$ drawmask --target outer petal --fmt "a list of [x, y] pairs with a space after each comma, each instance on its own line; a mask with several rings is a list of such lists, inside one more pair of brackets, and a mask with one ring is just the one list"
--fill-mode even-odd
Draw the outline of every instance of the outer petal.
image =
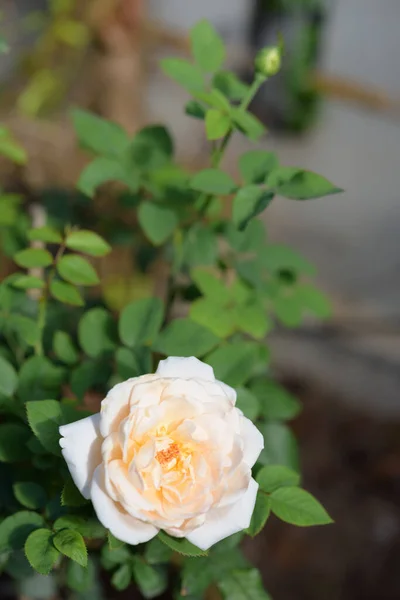
[[100, 426], [102, 435], [105, 437], [116, 430], [121, 420], [129, 414], [129, 401], [135, 379], [130, 379], [126, 381], [115, 385], [108, 393], [101, 404], [101, 421]]
[[164, 378], [175, 378], [188, 379], [197, 378], [210, 381], [216, 381], [212, 367], [206, 364], [194, 357], [170, 357], [159, 362], [156, 374]]
[[90, 489], [91, 481], [95, 469], [102, 462], [101, 450], [101, 446], [103, 439], [100, 433], [100, 413], [67, 425], [61, 426], [59, 430], [61, 437], [59, 442], [62, 449], [62, 453], [75, 484], [84, 497], [88, 499], [90, 496]]
[[236, 390], [230, 386], [218, 380], [217, 379], [217, 383], [221, 386], [224, 391], [226, 395], [230, 400], [233, 406], [236, 404], [237, 394]]
[[254, 465], [264, 447], [264, 439], [262, 434], [248, 418], [241, 416], [240, 419], [240, 434], [243, 440], [244, 447], [243, 450], [243, 460], [250, 468]]
[[189, 541], [197, 546], [202, 550], [206, 550], [219, 541], [240, 531], [249, 527], [256, 500], [258, 485], [254, 479], [251, 479], [247, 491], [237, 503], [230, 507], [212, 510], [207, 516], [205, 524], [191, 532], [186, 536]]
[[118, 539], [126, 543], [134, 545], [146, 542], [158, 534], [158, 529], [131, 516], [127, 513], [116, 503], [112, 501], [105, 491], [104, 482], [104, 469], [101, 464], [95, 471], [91, 488], [91, 499], [99, 521]]

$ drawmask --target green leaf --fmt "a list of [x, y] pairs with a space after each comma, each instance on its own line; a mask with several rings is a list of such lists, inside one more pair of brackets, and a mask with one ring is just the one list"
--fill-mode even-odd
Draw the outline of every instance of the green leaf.
[[178, 220], [174, 211], [170, 209], [151, 202], [144, 202], [140, 204], [138, 211], [138, 219], [141, 226], [148, 239], [156, 246], [163, 244], [168, 238], [170, 238], [178, 224]]
[[211, 297], [212, 298], [201, 298], [191, 303], [190, 308], [190, 319], [207, 328], [220, 338], [226, 338], [234, 332], [236, 323], [235, 318], [235, 313], [220, 302]]
[[231, 193], [236, 189], [236, 185], [232, 178], [226, 173], [217, 169], [205, 169], [193, 176], [190, 182], [190, 187], [194, 190], [210, 194], [227, 195]]
[[0, 426], [0, 462], [15, 462], [27, 460], [29, 453], [26, 445], [30, 437], [29, 429], [25, 425], [17, 423], [2, 423]]
[[36, 344], [40, 336], [40, 332], [39, 327], [37, 321], [31, 318], [18, 314], [13, 314], [9, 316], [7, 324], [19, 337], [21, 342], [32, 346]]
[[266, 235], [265, 227], [260, 220], [252, 220], [244, 231], [239, 231], [230, 223], [227, 224], [224, 230], [224, 234], [233, 249], [240, 253], [254, 252], [258, 254], [264, 252]]
[[263, 339], [268, 332], [272, 329], [272, 323], [269, 318], [266, 310], [260, 301], [253, 301], [246, 305], [239, 306], [236, 311], [236, 323], [239, 330], [259, 340]]
[[31, 532], [44, 526], [44, 521], [42, 516], [37, 513], [28, 511], [22, 511], [5, 518], [0, 525], [0, 553], [11, 550], [17, 550], [22, 548], [27, 538]]
[[32, 577], [32, 569], [22, 549], [18, 549], [12, 553], [12, 560], [9, 560], [4, 569], [5, 572], [11, 577], [16, 580], [19, 589], [21, 589], [22, 585], [23, 584]]
[[86, 592], [85, 596], [81, 596], [81, 598], [94, 599], [100, 599], [101, 595], [100, 590], [97, 589], [97, 583], [98, 575], [92, 560], [89, 559], [87, 567], [83, 567], [76, 562], [68, 561], [66, 573], [66, 582], [69, 588], [82, 594]]
[[113, 587], [119, 591], [126, 589], [130, 584], [132, 575], [131, 568], [128, 564], [120, 566], [114, 573], [111, 579], [111, 584], [112, 582]]
[[[106, 570], [110, 570], [121, 564], [128, 563], [131, 561], [131, 552], [128, 546], [118, 540], [114, 538], [119, 544], [119, 546], [112, 547], [108, 544], [103, 545], [101, 552], [101, 564]], [[110, 538], [110, 532], [109, 535]]]
[[231, 125], [231, 120], [229, 116], [220, 110], [216, 109], [209, 109], [206, 114], [206, 132], [208, 140], [216, 140], [222, 138], [227, 134], [230, 129]]
[[75, 515], [65, 515], [58, 518], [53, 525], [54, 531], [59, 531], [65, 529], [69, 529], [77, 531], [84, 537], [93, 539], [100, 538], [104, 538], [106, 534], [106, 530], [96, 518], [88, 518]]
[[36, 571], [44, 575], [48, 575], [58, 560], [59, 554], [53, 543], [52, 537], [52, 533], [50, 530], [42, 528], [31, 533], [27, 539], [25, 545], [25, 554], [31, 565]]
[[81, 230], [77, 231], [74, 231], [67, 236], [66, 241], [66, 245], [69, 249], [87, 254], [96, 257], [105, 256], [111, 252], [111, 246], [100, 236], [96, 233], [88, 230]]
[[123, 347], [117, 349], [115, 354], [115, 358], [118, 375], [124, 380], [141, 375], [142, 373], [136, 356], [134, 352], [130, 349]]
[[270, 497], [271, 503], [271, 509], [277, 517], [286, 522], [292, 524], [299, 526], [309, 526], [329, 524], [333, 522], [331, 518], [321, 504], [309, 493], [298, 487], [281, 487], [273, 492]]
[[80, 320], [78, 327], [78, 336], [79, 342], [82, 348], [89, 357], [96, 358], [105, 352], [113, 350], [115, 347], [114, 338], [115, 340], [114, 330], [115, 326], [111, 315], [106, 309], [99, 307], [87, 311]]
[[226, 575], [218, 584], [218, 586], [226, 600], [272, 600], [268, 594], [263, 588], [261, 576], [257, 569], [250, 569], [248, 570], [236, 570]]
[[112, 365], [109, 356], [105, 355], [93, 360], [81, 361], [73, 371], [70, 380], [71, 389], [76, 396], [81, 400], [83, 400], [85, 393], [94, 386], [99, 386], [100, 388], [106, 385], [109, 378], [111, 375]]
[[15, 194], [5, 194], [0, 191], [0, 226], [10, 227], [16, 225], [20, 214], [20, 206], [23, 200], [22, 196]]
[[57, 300], [65, 304], [76, 306], [84, 306], [84, 301], [78, 289], [73, 285], [62, 281], [56, 280], [52, 280], [50, 284], [50, 292], [53, 297]]
[[[113, 556], [121, 556], [122, 552], [121, 551], [123, 550], [125, 554], [129, 552], [125, 546], [124, 542], [123, 542], [115, 537], [109, 530], [108, 532], [108, 546], [110, 550], [114, 552]], [[117, 555], [114, 551], [116, 550], [120, 550]]]
[[43, 356], [32, 356], [25, 361], [22, 366], [19, 373], [18, 392], [18, 396], [26, 402], [50, 397], [58, 397], [61, 387], [66, 375], [64, 368], [53, 365], [50, 360]]
[[66, 482], [63, 489], [61, 496], [61, 500], [62, 506], [71, 507], [78, 507], [83, 506], [89, 502], [81, 494], [70, 477]]
[[260, 430], [264, 437], [264, 447], [258, 459], [261, 464], [268, 465], [284, 465], [294, 470], [299, 470], [299, 461], [297, 443], [292, 431], [285, 424], [269, 422], [259, 426]]
[[239, 101], [245, 98], [249, 91], [249, 86], [241, 81], [235, 74], [229, 71], [219, 71], [213, 78], [212, 83], [213, 87], [217, 89], [232, 101]]
[[257, 474], [256, 479], [259, 484], [261, 490], [267, 493], [270, 493], [281, 487], [291, 487], [300, 485], [300, 474], [289, 468], [281, 465], [266, 465]]
[[184, 237], [182, 254], [184, 263], [191, 267], [214, 265], [218, 256], [218, 239], [214, 232], [208, 227], [204, 226], [200, 223], [196, 223], [187, 230]]
[[59, 359], [66, 364], [71, 365], [76, 364], [79, 358], [79, 354], [72, 340], [71, 336], [67, 333], [63, 331], [56, 331], [54, 335], [53, 342], [53, 350], [58, 359]]
[[173, 553], [172, 549], [168, 546], [163, 543], [157, 536], [147, 543], [145, 549], [144, 554], [145, 560], [150, 564], [156, 564], [169, 563]]
[[279, 194], [288, 198], [298, 200], [303, 200], [312, 199], [343, 192], [343, 190], [335, 186], [322, 176], [312, 172], [299, 169], [295, 169], [288, 167], [280, 167], [277, 171], [273, 171], [268, 181], [268, 185], [275, 188]]
[[51, 265], [53, 262], [53, 258], [51, 254], [47, 250], [36, 248], [29, 248], [31, 249], [22, 250], [17, 253], [13, 258], [17, 265], [24, 268], [45, 267]]
[[171, 162], [174, 152], [174, 145], [173, 140], [169, 132], [164, 126], [156, 125], [152, 125], [143, 128], [136, 134], [131, 143], [128, 152], [128, 164], [139, 169], [146, 170], [153, 170], [158, 169], [167, 165]]
[[45, 282], [41, 279], [37, 277], [33, 276], [23, 275], [20, 275], [11, 282], [12, 286], [18, 289], [43, 289], [45, 286]]
[[128, 172], [120, 161], [106, 157], [97, 157], [82, 170], [77, 185], [77, 189], [86, 195], [92, 198], [97, 188], [106, 183], [113, 181], [121, 182], [127, 185], [133, 191], [137, 190], [139, 183], [139, 179], [134, 172]]
[[13, 395], [16, 389], [18, 382], [18, 377], [16, 372], [14, 368], [4, 357], [0, 355], [0, 394], [9, 397]]
[[198, 598], [203, 598], [206, 594], [206, 590], [212, 584], [219, 581], [234, 569], [243, 568], [247, 567], [247, 562], [240, 550], [235, 547], [228, 545], [235, 536], [223, 540], [225, 548], [219, 547], [219, 544], [213, 546], [209, 557], [200, 557], [186, 558], [183, 564], [182, 574], [181, 597]]
[[253, 115], [251, 113], [240, 108], [232, 109], [231, 117], [239, 129], [241, 131], [250, 139], [255, 141], [259, 139], [260, 137], [266, 133], [266, 129], [264, 125]]
[[249, 379], [252, 374], [258, 351], [258, 346], [250, 342], [245, 342], [241, 341], [223, 345], [206, 357], [206, 362], [212, 366], [214, 370], [216, 378], [234, 387], [242, 385]]
[[277, 298], [274, 304], [274, 308], [276, 317], [288, 328], [298, 327], [302, 321], [303, 315], [303, 311], [301, 305], [296, 298], [294, 294], [290, 296]]
[[271, 508], [270, 503], [270, 499], [265, 493], [258, 491], [255, 506], [249, 527], [246, 532], [252, 537], [254, 537], [260, 533], [264, 527], [266, 523], [270, 513]]
[[39, 228], [31, 229], [28, 232], [28, 239], [32, 241], [37, 241], [35, 240], [41, 241], [47, 243], [62, 243], [62, 235], [55, 229], [49, 226], [44, 226]]
[[204, 118], [205, 120], [206, 110], [198, 101], [194, 100], [189, 100], [185, 106], [185, 114], [192, 117], [203, 120]]
[[253, 150], [247, 152], [240, 157], [239, 162], [239, 169], [243, 179], [246, 184], [259, 184], [264, 182], [266, 178], [274, 169], [278, 167], [279, 162], [275, 153], [262, 150]]
[[43, 487], [38, 484], [34, 482], [20, 482], [14, 484], [13, 487], [14, 494], [19, 503], [25, 507], [29, 509], [37, 509], [41, 508], [46, 505], [47, 500], [47, 496], [45, 491]]
[[155, 598], [164, 592], [167, 587], [167, 572], [162, 568], [155, 567], [148, 564], [140, 557], [136, 555], [133, 558], [133, 573], [135, 581], [138, 586], [141, 593], [145, 598]]
[[260, 405], [258, 400], [256, 396], [249, 390], [245, 388], [237, 388], [237, 398], [236, 407], [240, 409], [248, 419], [255, 421], [259, 415], [260, 411]]
[[63, 529], [55, 534], [53, 541], [54, 545], [60, 552], [80, 565], [84, 567], [87, 566], [88, 559], [87, 555], [87, 551], [83, 537], [78, 531], [74, 530]]
[[153, 345], [154, 350], [168, 356], [202, 356], [208, 352], [219, 343], [219, 338], [213, 334], [210, 330], [187, 318], [177, 319], [168, 324], [166, 328], [162, 330]]
[[151, 343], [157, 335], [161, 326], [164, 315], [164, 309], [162, 301], [158, 298], [146, 298], [130, 303], [122, 312], [119, 321], [119, 333], [121, 341], [129, 347], [133, 347]]
[[277, 244], [270, 244], [267, 247], [261, 258], [262, 265], [267, 269], [273, 272], [278, 272], [284, 270], [288, 270], [297, 273], [304, 273], [313, 277], [316, 273], [315, 266], [310, 263], [297, 252], [286, 246]]
[[72, 117], [74, 128], [78, 137], [79, 142], [82, 147], [102, 156], [118, 158], [124, 153], [129, 143], [129, 138], [123, 129], [115, 123], [111, 122], [91, 113], [81, 109], [74, 109], [72, 112]]
[[211, 24], [206, 20], [201, 20], [190, 30], [191, 51], [196, 62], [205, 72], [214, 72], [220, 69], [225, 59], [226, 53], [224, 42]]
[[213, 89], [209, 92], [198, 92], [194, 93], [195, 98], [200, 101], [203, 102], [209, 106], [220, 110], [229, 115], [231, 111], [231, 105], [229, 101], [224, 94], [217, 89]]
[[163, 72], [169, 77], [190, 92], [195, 91], [204, 91], [204, 81], [202, 73], [198, 67], [185, 60], [177, 58], [169, 58], [161, 61], [160, 65]]
[[271, 202], [274, 197], [274, 192], [266, 192], [261, 188], [256, 185], [248, 185], [239, 190], [233, 200], [232, 219], [234, 224], [240, 230], [244, 230], [251, 219], [257, 216], [264, 211]]
[[311, 285], [304, 284], [296, 286], [295, 297], [301, 304], [303, 309], [311, 312], [317, 316], [318, 318], [325, 319], [330, 317], [332, 312], [331, 303], [325, 294]]
[[203, 268], [198, 268], [191, 271], [192, 279], [203, 295], [208, 296], [223, 305], [231, 301], [231, 293], [228, 287], [224, 283], [221, 278], [216, 276], [215, 273]]
[[57, 269], [60, 276], [67, 281], [73, 284], [87, 286], [97, 285], [99, 282], [98, 276], [94, 268], [85, 259], [77, 255], [71, 254], [62, 257], [58, 262]]
[[[27, 403], [27, 412], [28, 420], [33, 432], [47, 451], [58, 456], [62, 456], [59, 444], [60, 435], [59, 430], [60, 426], [67, 423], [70, 415], [61, 403], [54, 400], [43, 400], [39, 401], [32, 401]], [[77, 420], [80, 414], [77, 411]]]
[[188, 541], [184, 538], [178, 538], [170, 536], [163, 531], [159, 531], [158, 538], [160, 540], [175, 552], [183, 555], [192, 557], [197, 556], [206, 556], [208, 552], [202, 550]]
[[289, 420], [294, 418], [301, 412], [301, 404], [293, 395], [288, 392], [281, 386], [275, 382], [270, 380], [257, 380], [251, 386], [251, 390], [258, 399], [261, 407], [261, 412], [266, 419], [277, 420]]
[[277, 189], [289, 183], [293, 180], [295, 176], [302, 174], [302, 169], [296, 167], [292, 167], [278, 166], [270, 173], [268, 177], [266, 182], [269, 187]]

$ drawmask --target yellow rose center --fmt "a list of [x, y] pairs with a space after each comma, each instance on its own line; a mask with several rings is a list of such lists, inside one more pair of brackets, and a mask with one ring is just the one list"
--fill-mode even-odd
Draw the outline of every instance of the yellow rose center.
[[167, 448], [158, 452], [155, 456], [156, 459], [159, 463], [163, 467], [167, 465], [171, 460], [176, 459], [180, 456], [180, 450], [178, 444], [174, 442]]

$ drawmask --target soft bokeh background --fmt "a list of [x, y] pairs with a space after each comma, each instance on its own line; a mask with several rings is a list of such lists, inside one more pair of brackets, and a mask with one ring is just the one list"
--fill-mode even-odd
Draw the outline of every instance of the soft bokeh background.
[[[399, 0], [204, 0], [200, 2], [173, 0], [92, 0], [78, 10], [78, 25], [55, 35], [56, 17], [49, 17], [49, 7], [62, 4], [40, 0], [2, 0], [4, 32], [13, 50], [0, 61], [0, 120], [10, 124], [32, 157], [27, 168], [16, 171], [0, 163], [0, 178], [5, 186], [35, 196], [52, 187], [71, 189], [83, 163], [77, 152], [65, 109], [76, 103], [116, 120], [133, 132], [143, 123], [164, 121], [176, 135], [179, 159], [193, 169], [207, 164], [207, 147], [200, 123], [183, 116], [182, 107], [187, 95], [156, 70], [158, 57], [186, 52], [186, 30], [200, 18], [209, 18], [225, 38], [229, 48], [229, 65], [244, 77], [249, 77], [253, 54], [282, 30], [286, 44], [285, 71], [254, 101], [253, 110], [270, 126], [270, 134], [261, 146], [278, 151], [282, 164], [305, 167], [323, 174], [346, 191], [342, 195], [305, 203], [276, 200], [263, 217], [270, 238], [296, 247], [318, 267], [318, 283], [332, 298], [334, 313], [331, 322], [273, 334], [274, 368], [285, 383], [302, 397], [306, 409], [293, 425], [300, 439], [305, 485], [323, 501], [337, 522], [333, 527], [304, 531], [271, 521], [264, 534], [248, 546], [248, 553], [261, 570], [274, 600], [398, 600], [400, 593], [400, 337], [400, 73]], [[225, 165], [234, 175], [238, 156], [247, 148], [247, 142], [237, 135], [228, 151]], [[58, 35], [70, 42], [53, 45]]]

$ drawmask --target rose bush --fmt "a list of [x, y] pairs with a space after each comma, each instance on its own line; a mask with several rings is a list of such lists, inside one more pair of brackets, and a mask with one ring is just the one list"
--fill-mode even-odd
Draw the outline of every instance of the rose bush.
[[[80, 146], [93, 155], [78, 179], [78, 193], [33, 194], [43, 226], [25, 212], [31, 196], [0, 192], [0, 243], [2, 252], [13, 259], [16, 271], [0, 283], [0, 569], [14, 580], [14, 597], [31, 597], [32, 590], [49, 589], [49, 597], [102, 599], [106, 577], [118, 591], [135, 585], [145, 599], [165, 593], [179, 599], [208, 597], [207, 589], [217, 586], [222, 598], [268, 598], [260, 574], [242, 554], [239, 545], [244, 535], [258, 536], [271, 515], [301, 527], [328, 524], [332, 519], [318, 501], [301, 486], [297, 445], [289, 424], [301, 411], [300, 402], [275, 380], [266, 337], [277, 321], [288, 327], [297, 327], [308, 313], [324, 319], [329, 313], [329, 302], [309, 281], [316, 271], [308, 261], [288, 247], [270, 242], [258, 217], [273, 201], [313, 199], [340, 191], [320, 174], [281, 164], [276, 154], [262, 147], [242, 153], [233, 176], [220, 167], [233, 134], [259, 140], [267, 130], [248, 108], [267, 77], [278, 69], [282, 45], [260, 54], [275, 64], [257, 63], [250, 85], [225, 68], [224, 42], [209, 23], [202, 20], [190, 32], [191, 59], [165, 58], [161, 70], [191, 94], [184, 113], [203, 122], [211, 153], [208, 167], [194, 173], [177, 164], [173, 137], [164, 125], [147, 125], [130, 137], [118, 124], [78, 108], [71, 115]], [[20, 164], [27, 158], [9, 131], [0, 128], [0, 153]], [[107, 277], [121, 258], [130, 256], [134, 272], [116, 279]], [[89, 410], [103, 398], [101, 413], [95, 415]], [[97, 193], [102, 202], [89, 202]]]
[[173, 536], [186, 538], [204, 551], [220, 540], [249, 526], [259, 486], [251, 476], [251, 469], [263, 447], [263, 436], [235, 405], [236, 393], [234, 389], [215, 379], [213, 369], [197, 359], [171, 357], [160, 362], [156, 373], [133, 378], [116, 385], [103, 400], [100, 413], [60, 428], [62, 452], [75, 483], [84, 496], [91, 499], [99, 519], [117, 539], [133, 545], [148, 541], [161, 529]]

